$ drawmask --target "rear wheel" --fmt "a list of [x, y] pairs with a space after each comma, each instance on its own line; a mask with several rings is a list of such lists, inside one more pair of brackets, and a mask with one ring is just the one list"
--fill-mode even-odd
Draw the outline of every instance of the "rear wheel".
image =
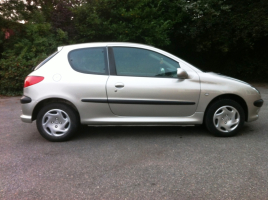
[[215, 102], [208, 108], [205, 119], [205, 123], [208, 130], [212, 133], [217, 136], [224, 137], [228, 137], [236, 135], [239, 130], [243, 125], [245, 120], [245, 114], [243, 108], [235, 101], [228, 99], [224, 99]]
[[50, 141], [65, 141], [71, 138], [74, 134], [77, 129], [79, 121], [76, 112], [70, 107], [64, 104], [57, 103], [54, 103], [47, 105], [40, 110], [37, 116], [37, 122], [36, 120], [37, 128], [42, 136], [46, 139]]

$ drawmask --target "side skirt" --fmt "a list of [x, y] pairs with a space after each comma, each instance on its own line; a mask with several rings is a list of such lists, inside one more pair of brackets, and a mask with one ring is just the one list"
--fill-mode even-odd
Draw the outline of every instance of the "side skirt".
[[80, 122], [83, 124], [92, 125], [182, 125], [180, 126], [189, 125], [195, 125], [202, 124], [203, 122], [204, 112], [196, 112], [194, 115], [185, 117], [124, 117], [120, 116], [106, 117], [84, 119]]

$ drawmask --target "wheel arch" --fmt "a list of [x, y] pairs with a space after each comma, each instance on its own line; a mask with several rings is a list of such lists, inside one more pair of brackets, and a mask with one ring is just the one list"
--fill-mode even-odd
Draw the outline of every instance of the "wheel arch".
[[203, 120], [203, 124], [206, 117], [208, 108], [215, 102], [222, 99], [230, 99], [235, 101], [240, 104], [244, 111], [245, 115], [245, 121], [249, 120], [248, 119], [248, 107], [244, 99], [241, 97], [235, 94], [224, 94], [220, 95], [211, 100], [209, 104], [208, 104], [206, 108], [205, 113]]
[[36, 120], [38, 113], [42, 107], [44, 107], [46, 105], [53, 103], [62, 103], [71, 107], [77, 114], [79, 118], [79, 122], [80, 120], [80, 115], [78, 110], [75, 105], [71, 102], [65, 99], [59, 98], [47, 98], [49, 99], [45, 99], [39, 102], [38, 102], [33, 111], [32, 117], [32, 121]]

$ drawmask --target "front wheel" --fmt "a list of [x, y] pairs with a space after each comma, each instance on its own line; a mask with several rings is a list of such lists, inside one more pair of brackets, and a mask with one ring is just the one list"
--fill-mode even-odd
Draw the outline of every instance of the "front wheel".
[[208, 130], [212, 133], [217, 136], [224, 137], [228, 137], [236, 135], [239, 130], [243, 125], [245, 120], [245, 114], [243, 108], [235, 101], [228, 99], [224, 99], [214, 102], [208, 109], [205, 118], [205, 123]]
[[40, 110], [37, 116], [37, 118], [36, 122], [37, 128], [42, 136], [46, 139], [50, 141], [65, 141], [71, 138], [74, 134], [77, 129], [79, 121], [76, 112], [70, 107], [64, 104], [57, 103], [53, 103], [48, 105], [47, 105]]

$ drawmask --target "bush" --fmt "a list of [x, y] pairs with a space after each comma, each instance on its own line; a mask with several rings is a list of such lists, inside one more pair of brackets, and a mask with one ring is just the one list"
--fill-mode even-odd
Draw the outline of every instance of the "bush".
[[9, 40], [7, 44], [4, 45], [5, 50], [0, 61], [0, 90], [1, 94], [6, 95], [17, 95], [21, 94], [25, 77], [31, 72], [34, 67], [49, 55], [57, 49], [57, 46], [61, 45], [66, 42], [67, 38], [68, 38], [66, 33], [59, 29], [54, 33], [50, 24], [46, 23], [26, 23], [21, 30], [16, 30], [16, 35]]
[[[43, 0], [35, 1], [24, 1], [10, 0], [0, 4], [0, 27], [12, 29], [15, 34], [9, 39], [4, 39], [4, 33], [0, 30], [0, 94], [9, 95], [21, 94], [24, 78], [39, 62], [56, 50], [57, 46], [74, 43], [113, 41], [142, 43], [156, 46], [172, 53], [199, 67], [205, 71], [213, 71], [249, 81], [267, 81], [268, 71], [268, 62], [266, 50], [268, 45], [268, 0], [262, 0], [255, 1], [247, 0], [226, 1], [222, 0], [183, 0], [179, 1], [165, 0], [75, 0], [63, 1], [59, 0], [47, 1]], [[25, 24], [18, 23], [19, 20], [26, 20]]]

